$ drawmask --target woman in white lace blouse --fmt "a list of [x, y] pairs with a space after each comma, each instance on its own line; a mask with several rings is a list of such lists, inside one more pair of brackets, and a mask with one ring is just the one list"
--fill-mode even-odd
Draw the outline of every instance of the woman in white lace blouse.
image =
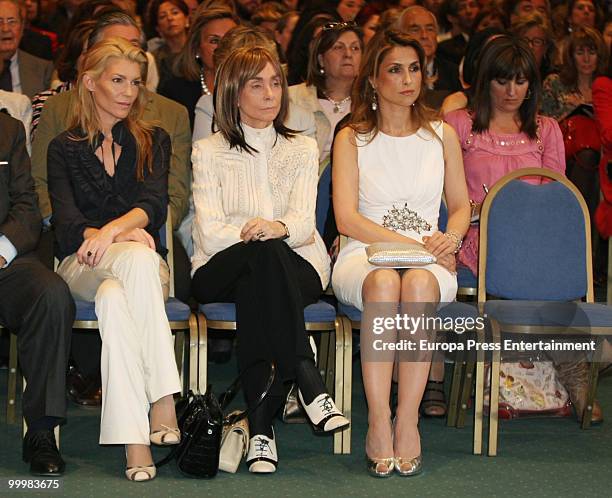
[[250, 472], [264, 473], [274, 472], [278, 461], [272, 424], [273, 417], [284, 401], [284, 383], [296, 379], [302, 401], [312, 423], [327, 433], [346, 426], [349, 422], [334, 405], [315, 366], [313, 355], [305, 329], [303, 314], [304, 307], [315, 302], [328, 283], [330, 274], [329, 259], [315, 225], [315, 211], [318, 163], [318, 150], [315, 140], [299, 135], [284, 126], [288, 105], [287, 84], [278, 59], [263, 47], [246, 47], [233, 52], [217, 70], [215, 89], [215, 121], [220, 131], [195, 143], [193, 154], [195, 220], [193, 227], [194, 252], [192, 292], [199, 303], [235, 302], [237, 315], [238, 361], [240, 370], [252, 367], [243, 382], [247, 404], [254, 406], [268, 378], [268, 367], [261, 360], [275, 362], [277, 374], [269, 396], [248, 416], [251, 436], [247, 461]]

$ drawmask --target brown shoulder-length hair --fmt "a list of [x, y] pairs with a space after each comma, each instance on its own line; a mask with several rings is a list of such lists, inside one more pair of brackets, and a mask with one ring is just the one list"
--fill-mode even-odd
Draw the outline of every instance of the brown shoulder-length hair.
[[423, 72], [426, 64], [425, 54], [418, 41], [406, 33], [392, 29], [377, 32], [368, 45], [362, 58], [360, 69], [353, 86], [351, 98], [352, 104], [352, 112], [349, 125], [356, 133], [366, 135], [370, 141], [375, 137], [379, 130], [379, 117], [380, 109], [372, 110], [372, 103], [375, 98], [375, 91], [369, 80], [378, 77], [383, 60], [391, 50], [397, 47], [410, 47], [414, 49], [417, 55], [421, 72], [423, 76], [419, 93], [412, 107], [412, 118], [417, 128], [423, 128], [431, 133], [433, 137], [438, 137], [431, 124], [438, 116], [434, 111], [424, 104], [424, 95], [426, 91], [426, 79]]
[[321, 73], [321, 67], [319, 63], [319, 56], [331, 49], [343, 33], [350, 32], [355, 33], [359, 40], [361, 50], [363, 51], [364, 47], [363, 38], [363, 33], [360, 27], [356, 24], [352, 22], [338, 22], [332, 21], [324, 23], [317, 36], [312, 40], [309, 51], [308, 68], [306, 78], [306, 84], [310, 86], [314, 85], [318, 91], [324, 91], [326, 87], [326, 77], [324, 73]]
[[559, 76], [562, 83], [567, 87], [575, 91], [578, 91], [578, 72], [574, 58], [574, 52], [579, 48], [585, 48], [594, 50], [597, 55], [597, 66], [592, 76], [594, 78], [605, 73], [607, 65], [609, 53], [602, 36], [597, 30], [587, 27], [576, 27], [568, 37], [568, 41], [565, 45], [562, 55], [563, 64], [560, 71]]
[[265, 67], [269, 62], [280, 78], [282, 87], [282, 93], [280, 110], [273, 122], [274, 128], [278, 134], [286, 138], [292, 138], [296, 132], [288, 128], [284, 124], [287, 115], [289, 103], [287, 82], [285, 74], [277, 57], [261, 46], [243, 47], [231, 53], [221, 64], [216, 73], [213, 95], [214, 111], [214, 120], [219, 131], [227, 141], [230, 147], [250, 153], [259, 152], [247, 143], [242, 128], [238, 102], [240, 94], [248, 81], [256, 77]]
[[233, 20], [236, 24], [240, 24], [240, 20], [236, 14], [228, 7], [212, 7], [208, 9], [202, 9], [201, 5], [197, 10], [189, 28], [186, 43], [176, 60], [173, 66], [173, 71], [175, 75], [183, 78], [189, 81], [196, 81], [200, 78], [201, 66], [198, 60], [200, 53], [201, 34], [205, 26], [209, 23], [216, 20], [225, 19]]
[[137, 63], [140, 68], [142, 84], [138, 86], [138, 95], [124, 121], [125, 125], [134, 138], [136, 144], [137, 154], [136, 175], [138, 181], [144, 181], [144, 169], [146, 165], [148, 171], [152, 173], [152, 140], [154, 124], [142, 120], [147, 98], [144, 80], [147, 73], [147, 58], [144, 51], [122, 38], [113, 37], [94, 44], [86, 53], [81, 64], [76, 84], [77, 100], [72, 109], [72, 114], [69, 128], [75, 128], [86, 135], [71, 134], [71, 138], [75, 140], [88, 140], [91, 146], [94, 147], [99, 133], [101, 129], [94, 94], [86, 88], [84, 81], [85, 74], [97, 82], [107, 68], [108, 64], [118, 59]]
[[473, 121], [472, 130], [478, 134], [488, 130], [492, 114], [492, 105], [490, 93], [491, 82], [496, 79], [511, 80], [517, 78], [525, 78], [528, 82], [528, 96], [519, 107], [520, 130], [533, 139], [537, 134], [537, 113], [541, 95], [541, 87], [539, 73], [531, 48], [526, 42], [510, 35], [500, 35], [487, 43], [483, 50], [479, 59], [473, 97], [469, 107], [473, 115]]

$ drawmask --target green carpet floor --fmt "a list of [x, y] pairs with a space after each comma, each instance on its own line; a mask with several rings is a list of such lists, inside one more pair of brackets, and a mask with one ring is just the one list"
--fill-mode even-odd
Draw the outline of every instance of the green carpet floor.
[[[573, 419], [539, 419], [502, 421], [500, 428], [499, 456], [493, 458], [471, 455], [472, 423], [462, 429], [447, 428], [441, 419], [423, 419], [420, 425], [425, 472], [413, 478], [376, 479], [366, 475], [363, 444], [366, 427], [366, 410], [360, 375], [360, 366], [357, 361], [354, 365], [355, 379], [353, 390], [353, 450], [351, 455], [333, 456], [331, 438], [315, 437], [308, 426], [276, 424], [280, 464], [276, 474], [267, 476], [250, 475], [243, 464], [236, 475], [221, 473], [213, 480], [195, 480], [182, 477], [172, 465], [160, 469], [156, 480], [148, 483], [129, 483], [123, 476], [124, 456], [122, 447], [102, 447], [98, 445], [99, 411], [69, 407], [69, 422], [61, 430], [61, 449], [68, 466], [61, 492], [39, 492], [37, 496], [51, 495], [77, 497], [193, 497], [198, 496], [237, 497], [347, 497], [368, 496], [521, 497], [553, 497], [612, 496], [612, 377], [601, 379], [599, 397], [608, 422], [588, 430], [581, 430]], [[20, 425], [6, 425], [6, 370], [0, 373], [0, 429], [2, 443], [0, 451], [0, 479], [28, 477], [27, 466], [21, 460]], [[211, 366], [210, 376], [218, 391], [222, 390], [233, 376], [234, 365]], [[1, 496], [27, 496], [24, 491]]]

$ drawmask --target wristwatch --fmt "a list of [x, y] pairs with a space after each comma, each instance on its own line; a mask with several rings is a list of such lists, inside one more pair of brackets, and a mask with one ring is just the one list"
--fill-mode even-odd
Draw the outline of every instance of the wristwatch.
[[288, 226], [283, 221], [279, 220], [274, 220], [283, 226], [285, 230], [285, 235], [280, 239], [283, 240], [284, 240], [290, 237], [290, 232]]

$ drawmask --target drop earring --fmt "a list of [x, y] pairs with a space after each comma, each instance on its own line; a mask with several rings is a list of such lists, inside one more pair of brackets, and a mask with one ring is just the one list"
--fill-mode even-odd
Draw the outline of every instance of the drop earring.
[[322, 75], [326, 74], [325, 73], [325, 71], [323, 67], [320, 67], [319, 69], [319, 73]]
[[373, 93], [371, 104], [371, 107], [372, 111], [376, 111], [378, 107], [377, 98], [376, 93]]

